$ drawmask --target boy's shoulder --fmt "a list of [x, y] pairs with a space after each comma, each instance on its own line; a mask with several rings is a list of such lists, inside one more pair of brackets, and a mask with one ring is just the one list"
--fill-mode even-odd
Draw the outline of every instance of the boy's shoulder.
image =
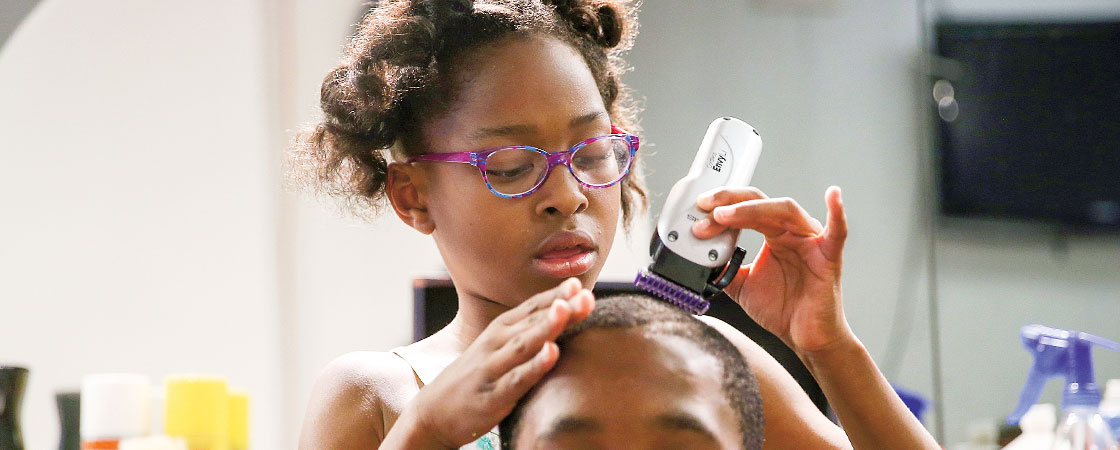
[[709, 316], [696, 317], [721, 333], [740, 351], [758, 380], [765, 419], [764, 440], [773, 445], [785, 448], [851, 448], [843, 431], [821, 414], [793, 377], [766, 350], [733, 326], [717, 318]]

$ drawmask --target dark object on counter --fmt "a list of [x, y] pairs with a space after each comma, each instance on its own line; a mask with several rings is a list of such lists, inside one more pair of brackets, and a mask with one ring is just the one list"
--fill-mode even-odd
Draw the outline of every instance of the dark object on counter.
[[1001, 448], [1005, 447], [1013, 440], [1022, 434], [1022, 430], [1019, 425], [1011, 425], [1004, 423], [1000, 423], [998, 431], [998, 438], [997, 445]]
[[20, 409], [28, 377], [28, 369], [20, 367], [8, 366], [0, 366], [0, 450], [24, 450], [24, 447], [20, 424]]
[[56, 392], [56, 401], [59, 413], [61, 434], [59, 444], [59, 450], [80, 450], [80, 392]]

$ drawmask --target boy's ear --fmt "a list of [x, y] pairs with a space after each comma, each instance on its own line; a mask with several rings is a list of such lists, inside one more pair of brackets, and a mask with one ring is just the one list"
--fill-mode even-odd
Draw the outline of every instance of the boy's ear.
[[386, 185], [386, 193], [392, 207], [397, 216], [405, 223], [424, 234], [431, 234], [434, 230], [435, 226], [428, 211], [427, 194], [428, 187], [426, 174], [420, 172], [417, 167], [407, 164], [395, 162], [389, 164]]

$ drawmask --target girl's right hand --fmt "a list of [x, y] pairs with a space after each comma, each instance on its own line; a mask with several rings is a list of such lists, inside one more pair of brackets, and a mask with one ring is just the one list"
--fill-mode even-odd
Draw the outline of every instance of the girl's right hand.
[[568, 326], [584, 320], [594, 307], [594, 297], [590, 291], [582, 288], [578, 279], [570, 278], [557, 287], [533, 296], [518, 306], [496, 317], [470, 346], [431, 383], [422, 389], [400, 418], [411, 422], [416, 432], [428, 435], [425, 441], [446, 448], [457, 448], [472, 442], [495, 427], [513, 408], [518, 400], [552, 368], [558, 359], [558, 347], [553, 340]]

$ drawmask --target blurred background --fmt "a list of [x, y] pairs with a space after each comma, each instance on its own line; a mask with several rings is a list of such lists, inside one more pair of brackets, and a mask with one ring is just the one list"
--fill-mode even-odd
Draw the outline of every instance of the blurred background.
[[[440, 274], [442, 264], [431, 240], [387, 215], [367, 223], [340, 214], [336, 206], [283, 188], [283, 153], [294, 131], [317, 117], [319, 83], [338, 58], [365, 6], [350, 0], [149, 1], [3, 0], [0, 4], [0, 361], [31, 369], [22, 415], [28, 449], [54, 448], [59, 435], [53, 392], [77, 389], [83, 374], [120, 371], [146, 374], [156, 381], [173, 372], [221, 373], [251, 394], [253, 448], [293, 448], [314, 379], [330, 360], [352, 350], [385, 350], [412, 341], [412, 278]], [[968, 83], [995, 66], [969, 66], [945, 55], [950, 37], [1007, 37], [1000, 29], [943, 29], [938, 51], [939, 23], [1072, 23], [1120, 20], [1120, 3], [1113, 0], [737, 0], [695, 2], [648, 0], [640, 9], [641, 28], [625, 79], [643, 100], [644, 155], [656, 213], [671, 184], [684, 175], [709, 121], [724, 114], [740, 118], [760, 129], [766, 146], [753, 183], [771, 195], [796, 197], [813, 215], [824, 217], [823, 191], [831, 184], [842, 186], [851, 228], [845, 263], [845, 307], [849, 321], [890, 380], [935, 401], [924, 422], [946, 447], [966, 439], [970, 429], [993, 426], [1015, 407], [1031, 359], [1019, 344], [1018, 327], [1035, 322], [1120, 339], [1120, 236], [1116, 231], [1120, 190], [1114, 185], [1086, 201], [1070, 190], [1040, 204], [1014, 202], [1054, 192], [1049, 184], [1030, 184], [1016, 198], [968, 197], [969, 192], [993, 194], [1011, 189], [983, 183], [986, 175], [1002, 181], [1017, 171], [981, 149], [1008, 146], [980, 130], [1024, 117], [1001, 111], [970, 122], [971, 108], [1000, 84]], [[1068, 120], [1072, 135], [1097, 135], [1097, 160], [1078, 167], [1074, 147], [1046, 154], [1040, 167], [1073, 167], [1070, 178], [1118, 179], [1096, 173], [1103, 164], [1119, 171], [1115, 114], [1120, 84], [1109, 78], [1099, 96], [1103, 110], [1061, 113], [1104, 121]], [[649, 226], [616, 245], [602, 280], [627, 281], [643, 262]], [[1120, 378], [1120, 353], [1096, 351], [1097, 379]], [[1045, 208], [1066, 198], [1083, 202], [1088, 215], [1062, 215]], [[1058, 403], [1060, 383], [1051, 382], [1042, 400]], [[762, 241], [752, 234], [742, 239], [752, 253]], [[1027, 50], [986, 49], [994, 55], [1028, 54]], [[1021, 64], [1045, 64], [1047, 53], [1035, 54]], [[1026, 28], [1041, 37], [1063, 32]], [[1116, 54], [1104, 73], [1116, 74]], [[1062, 75], [1089, 70], [1070, 65]]]

